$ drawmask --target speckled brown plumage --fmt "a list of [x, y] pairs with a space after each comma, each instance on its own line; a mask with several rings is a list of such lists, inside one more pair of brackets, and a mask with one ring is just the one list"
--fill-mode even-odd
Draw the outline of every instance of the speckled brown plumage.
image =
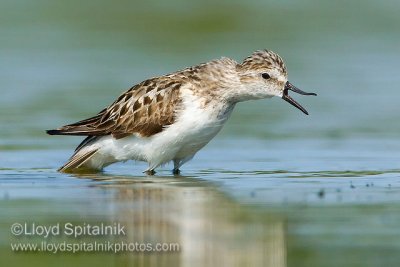
[[94, 136], [112, 135], [114, 138], [119, 139], [134, 134], [138, 134], [144, 137], [149, 137], [162, 131], [165, 127], [175, 122], [176, 114], [180, 110], [181, 99], [179, 90], [183, 85], [188, 85], [194, 90], [194, 94], [205, 95], [205, 105], [217, 96], [217, 90], [222, 90], [229, 85], [231, 81], [222, 79], [228, 75], [223, 72], [226, 70], [217, 67], [216, 65], [227, 64], [236, 65], [235, 61], [225, 58], [222, 59], [213, 61], [184, 69], [184, 70], [167, 75], [146, 80], [134, 86], [119, 96], [116, 101], [93, 117], [71, 124], [63, 126], [55, 130], [48, 131], [49, 134]]
[[134, 86], [118, 97], [116, 101], [107, 108], [103, 110], [94, 117], [61, 127], [53, 134], [101, 136], [110, 134], [117, 139], [119, 139], [135, 133], [147, 137], [162, 131], [163, 127], [172, 124], [175, 119], [175, 112], [179, 109], [180, 99], [178, 90], [181, 85], [182, 81], [173, 81], [169, 78], [160, 77], [147, 80], [139, 84]]
[[282, 58], [277, 54], [271, 51], [267, 50], [259, 50], [257, 51], [256, 51], [248, 57], [243, 60], [242, 64], [239, 65], [240, 68], [245, 69], [251, 70], [260, 69], [273, 68], [277, 69], [286, 76], [287, 76], [287, 70]]

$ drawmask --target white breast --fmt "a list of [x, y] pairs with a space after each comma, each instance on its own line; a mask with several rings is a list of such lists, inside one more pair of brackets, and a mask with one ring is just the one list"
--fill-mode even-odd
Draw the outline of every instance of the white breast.
[[112, 138], [107, 138], [103, 140], [103, 148], [101, 153], [111, 155], [117, 161], [123, 161], [131, 159], [144, 161], [148, 161], [151, 169], [175, 159], [183, 159], [193, 155], [210, 141], [221, 129], [233, 110], [234, 105], [229, 105], [226, 103], [218, 102], [206, 104], [202, 99], [193, 95], [192, 91], [183, 89], [182, 93], [183, 103], [183, 110], [179, 111], [176, 122], [169, 126], [161, 132], [150, 137], [144, 138], [133, 136], [116, 140]]

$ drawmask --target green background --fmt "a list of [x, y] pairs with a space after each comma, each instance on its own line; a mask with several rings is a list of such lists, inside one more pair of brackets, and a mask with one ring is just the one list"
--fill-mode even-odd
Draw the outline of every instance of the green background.
[[[83, 266], [103, 264], [107, 266], [396, 266], [400, 261], [400, 224], [399, 133], [400, 1], [255, 1], [68, 1], [1, 1], [0, 21], [0, 263], [5, 266]], [[171, 165], [163, 167], [155, 177], [144, 177], [145, 163], [129, 163], [112, 165], [103, 174], [84, 176], [59, 174], [55, 171], [70, 155], [82, 138], [47, 136], [44, 131], [94, 115], [125, 90], [144, 79], [224, 56], [240, 61], [256, 49], [269, 48], [283, 56], [288, 69], [290, 82], [303, 90], [318, 93], [318, 97], [294, 96], [311, 114], [307, 117], [279, 98], [239, 104], [220, 134], [190, 162], [183, 166], [181, 178], [170, 175]], [[42, 238], [16, 238], [9, 232], [12, 223], [33, 222], [49, 225], [59, 222], [93, 223], [121, 221], [129, 229], [125, 242], [178, 242], [183, 250], [172, 253], [64, 253], [53, 255], [49, 253], [15, 253], [10, 250], [10, 242], [41, 242]], [[53, 241], [62, 242], [66, 237], [56, 237]]]

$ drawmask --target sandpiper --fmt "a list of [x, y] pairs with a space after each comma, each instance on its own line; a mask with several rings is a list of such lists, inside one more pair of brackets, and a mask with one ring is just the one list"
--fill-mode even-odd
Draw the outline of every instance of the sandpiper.
[[76, 149], [74, 153], [67, 163], [58, 170], [62, 172], [74, 172], [99, 171], [112, 163], [130, 160], [145, 161], [150, 165], [145, 172], [149, 174], [154, 174], [157, 167], [172, 161], [174, 165], [173, 173], [178, 174], [181, 166], [188, 161], [219, 132], [231, 114], [236, 104], [243, 101], [267, 98], [277, 96], [288, 102], [308, 115], [305, 109], [288, 95], [288, 90], [304, 95], [317, 95], [313, 93], [307, 93], [294, 86], [288, 81], [286, 68], [281, 56], [269, 50], [258, 50], [245, 59], [240, 63], [225, 57], [162, 76], [148, 79], [132, 87], [121, 95], [109, 106], [93, 117], [46, 132], [51, 135], [70, 135], [87, 136]]

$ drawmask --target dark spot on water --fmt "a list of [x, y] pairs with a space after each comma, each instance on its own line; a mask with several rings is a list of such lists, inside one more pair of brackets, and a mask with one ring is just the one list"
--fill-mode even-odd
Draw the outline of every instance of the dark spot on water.
[[318, 195], [318, 197], [322, 199], [323, 197], [324, 199], [325, 193], [324, 189], [320, 189], [317, 195]]
[[354, 189], [355, 188], [356, 188], [352, 183], [351, 181], [350, 184], [350, 188]]

